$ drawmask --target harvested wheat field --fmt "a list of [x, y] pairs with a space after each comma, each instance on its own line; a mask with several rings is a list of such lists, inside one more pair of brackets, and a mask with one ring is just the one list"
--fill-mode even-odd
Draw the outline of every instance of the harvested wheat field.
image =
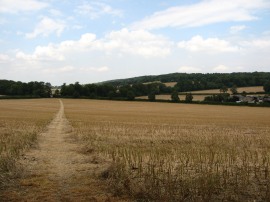
[[21, 167], [17, 161], [25, 151], [32, 147], [36, 144], [38, 134], [43, 131], [46, 126], [52, 119], [58, 108], [57, 104], [57, 100], [47, 99], [42, 100], [0, 100], [0, 190], [3, 190], [8, 185], [12, 184], [12, 181], [22, 173]]
[[[2, 101], [0, 106], [1, 128], [14, 128], [1, 134], [1, 158], [10, 153], [4, 150], [5, 139], [17, 140], [23, 145], [15, 159], [20, 159], [10, 166], [22, 171], [13, 179], [4, 175], [7, 171], [1, 168], [1, 180], [9, 179], [10, 181], [1, 185], [0, 198], [8, 201], [159, 201], [270, 201], [269, 157], [270, 151], [270, 108], [261, 108], [178, 104], [166, 103], [132, 102], [68, 99], [58, 100], [46, 100]], [[26, 125], [31, 123], [33, 127], [40, 126], [37, 131], [38, 135], [30, 144], [25, 136], [12, 136], [16, 131], [11, 123], [13, 119]], [[31, 146], [36, 141], [35, 147]]]
[[54, 114], [58, 110], [57, 100], [45, 99], [43, 100], [0, 100], [0, 181], [0, 188], [3, 183], [3, 179], [4, 175], [3, 173], [7, 174], [13, 171], [15, 165], [15, 161], [20, 155], [24, 151], [36, 142], [37, 138], [37, 134], [44, 130], [45, 126], [51, 121]]
[[111, 159], [111, 165], [103, 175], [111, 187], [116, 196], [129, 195], [133, 200], [154, 201], [265, 201], [270, 199], [269, 187], [270, 183], [269, 175], [270, 133], [270, 108], [262, 108], [195, 105], [160, 103], [148, 103], [78, 100], [64, 100], [67, 117], [79, 139], [83, 140], [86, 150], [95, 154], [97, 162]]
[[164, 84], [168, 87], [173, 87], [178, 83], [176, 82], [165, 82]]
[[[244, 91], [247, 93], [262, 92], [264, 92], [263, 86], [253, 86], [251, 87], [241, 87], [237, 88], [237, 90], [240, 94], [241, 93]], [[209, 90], [205, 90], [195, 91], [191, 91], [191, 93], [197, 93], [212, 94], [220, 93], [220, 90], [218, 89], [213, 89]], [[230, 90], [231, 89], [228, 89], [228, 93], [231, 93]]]
[[38, 100], [18, 100], [14, 101], [6, 100], [1, 100], [0, 111], [1, 128], [0, 139], [0, 184], [0, 201], [107, 201], [126, 201], [126, 200], [114, 197], [111, 197], [106, 185], [102, 180], [97, 180], [96, 174], [102, 173], [103, 169], [108, 167], [109, 162], [105, 161], [97, 162], [94, 156], [79, 143], [77, 136], [73, 134], [73, 128], [65, 117], [64, 106], [62, 102], [55, 99]]

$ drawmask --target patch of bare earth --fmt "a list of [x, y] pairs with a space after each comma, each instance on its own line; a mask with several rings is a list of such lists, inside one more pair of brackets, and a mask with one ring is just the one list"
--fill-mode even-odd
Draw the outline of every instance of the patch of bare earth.
[[72, 134], [72, 128], [65, 116], [64, 111], [64, 107], [62, 102], [60, 99], [60, 109], [59, 111], [44, 133], [40, 134], [37, 147], [32, 149], [23, 156], [19, 163], [23, 169], [23, 173], [19, 179], [14, 184], [7, 187], [0, 198], [2, 201], [125, 201], [114, 197], [108, 192], [106, 184], [96, 176], [99, 173], [105, 168], [109, 166], [109, 162], [105, 160], [99, 159], [91, 152], [82, 153], [82, 145], [76, 141], [76, 136]]

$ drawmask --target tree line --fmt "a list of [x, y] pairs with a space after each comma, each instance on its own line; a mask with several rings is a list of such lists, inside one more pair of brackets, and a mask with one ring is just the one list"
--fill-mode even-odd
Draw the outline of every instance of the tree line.
[[[195, 90], [220, 89], [220, 92], [224, 94], [229, 90], [236, 95], [238, 87], [253, 86], [264, 86], [265, 92], [270, 92], [270, 73], [258, 72], [254, 72], [252, 73], [241, 73], [219, 74], [188, 74], [178, 73], [155, 76], [149, 76], [137, 77], [129, 79], [110, 81], [101, 83], [89, 84], [80, 84], [78, 81], [73, 84], [68, 84], [64, 83], [60, 88], [55, 91], [54, 96], [57, 97], [66, 97], [77, 98], [84, 97], [88, 98], [121, 99], [133, 100], [139, 96], [148, 96], [149, 100], [155, 100], [155, 95], [164, 94], [171, 94], [172, 101], [179, 102], [178, 92], [189, 92]], [[18, 81], [4, 80], [0, 80], [0, 95], [19, 96], [51, 97], [52, 93], [52, 87], [50, 83], [40, 82], [34, 81], [26, 83]], [[174, 87], [166, 86], [163, 82], [177, 82]], [[186, 100], [192, 101], [192, 95], [187, 94]], [[224, 100], [224, 98], [220, 95], [214, 98], [216, 100]]]
[[40, 97], [44, 98], [51, 97], [52, 93], [51, 88], [52, 87], [50, 83], [41, 82], [33, 81], [26, 83], [20, 81], [4, 80], [0, 80], [0, 95], [15, 96], [25, 96], [36, 97]]
[[[162, 83], [158, 82], [144, 84], [140, 83], [130, 85], [118, 86], [114, 86], [110, 84], [88, 84], [82, 85], [78, 82], [68, 85], [64, 83], [61, 87], [61, 91], [59, 92], [59, 96], [66, 97], [78, 98], [83, 97], [95, 99], [95, 98], [118, 99], [133, 100], [139, 96], [148, 96], [148, 100], [152, 101], [156, 101], [156, 95], [163, 94], [170, 94], [172, 102], [178, 102], [180, 101], [178, 89], [178, 84], [174, 87], [169, 87]], [[229, 88], [224, 85], [220, 87], [220, 94], [215, 95], [206, 97], [205, 101], [216, 102], [233, 102], [238, 101], [234, 98], [231, 98], [228, 92], [229, 90], [233, 94], [237, 94], [241, 93], [243, 95], [247, 94], [244, 92], [238, 92], [236, 84]], [[186, 96], [184, 101], [188, 102], [192, 102], [194, 96], [189, 92], [184, 93]], [[264, 88], [265, 92], [270, 92], [270, 81], [265, 83]]]
[[177, 82], [175, 89], [179, 92], [184, 92], [196, 90], [219, 89], [224, 86], [230, 88], [234, 85], [238, 87], [255, 86], [262, 86], [266, 84], [270, 79], [270, 73], [266, 72], [254, 72], [250, 73], [244, 72], [239, 73], [209, 73], [205, 74], [199, 73], [194, 73], [190, 74], [184, 73], [176, 73], [168, 74], [153, 76], [146, 76], [123, 79], [104, 82], [110, 84], [114, 86], [120, 86], [133, 84], [138, 83], [142, 83], [159, 81], [163, 83], [168, 82]]
[[98, 98], [106, 98], [113, 99], [113, 98], [133, 100], [134, 98], [138, 96], [142, 96], [152, 94], [168, 94], [173, 92], [173, 88], [171, 87], [167, 87], [165, 84], [161, 83], [152, 83], [146, 84], [138, 83], [130, 85], [117, 86], [110, 84], [105, 83], [103, 84], [88, 84], [82, 85], [78, 82], [73, 83], [75, 84], [71, 84], [67, 85], [65, 82], [61, 87], [60, 93], [59, 95], [66, 97], [70, 97], [77, 98], [81, 97]]
[[[136, 97], [141, 96], [148, 96], [149, 100], [155, 100], [155, 95], [164, 94], [171, 94], [175, 101], [177, 102], [176, 93], [183, 92], [188, 92], [197, 90], [220, 89], [220, 92], [224, 94], [223, 97], [219, 96], [215, 100], [224, 100], [225, 93], [229, 90], [234, 94], [238, 93], [237, 90], [238, 87], [255, 86], [264, 86], [265, 92], [270, 92], [270, 73], [258, 72], [254, 72], [252, 73], [242, 73], [220, 74], [186, 74], [178, 73], [165, 75], [136, 77], [134, 78], [111, 81], [95, 84], [88, 84], [82, 85], [77, 82], [69, 85], [63, 84], [61, 87], [61, 96], [70, 97], [80, 97], [101, 98], [103, 97], [111, 99], [115, 98], [132, 100]], [[163, 83], [157, 80], [175, 82], [177, 77], [177, 84], [173, 87], [167, 86]], [[147, 83], [142, 83], [143, 80]]]
[[[143, 96], [148, 95], [148, 100], [152, 101], [156, 101], [156, 95], [163, 94], [171, 94], [172, 102], [181, 102], [178, 93], [174, 87], [169, 87], [162, 83], [158, 82], [151, 83], [145, 84], [139, 83], [131, 85], [126, 85], [117, 87], [110, 84], [88, 84], [82, 85], [78, 82], [73, 83], [75, 84], [71, 84], [67, 85], [65, 82], [61, 87], [61, 91], [57, 92], [57, 96], [77, 98], [83, 97], [95, 99], [95, 98], [100, 99], [100, 98], [115, 99], [134, 100], [138, 96]], [[192, 93], [187, 93], [185, 100], [187, 102], [191, 102], [193, 98]]]

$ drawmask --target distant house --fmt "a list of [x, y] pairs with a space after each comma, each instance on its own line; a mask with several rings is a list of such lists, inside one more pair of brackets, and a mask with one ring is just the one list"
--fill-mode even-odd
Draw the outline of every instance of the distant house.
[[252, 96], [254, 95], [249, 96], [237, 95], [233, 95], [232, 98], [238, 103], [242, 102], [251, 103], [263, 102], [263, 97], [259, 96]]
[[235, 100], [236, 100], [237, 103], [245, 102], [246, 103], [255, 103], [270, 102], [270, 98], [266, 98], [262, 96], [257, 96], [251, 95], [247, 96], [239, 95], [234, 95], [231, 97]]
[[231, 97], [235, 100], [237, 101], [235, 102], [243, 102], [241, 101], [245, 98], [244, 97], [243, 95], [232, 95]]
[[270, 103], [270, 98], [269, 97], [267, 98], [263, 98], [263, 102], [265, 102]]
[[243, 102], [252, 103], [256, 103], [257, 99], [253, 96], [247, 96], [243, 98], [242, 101]]

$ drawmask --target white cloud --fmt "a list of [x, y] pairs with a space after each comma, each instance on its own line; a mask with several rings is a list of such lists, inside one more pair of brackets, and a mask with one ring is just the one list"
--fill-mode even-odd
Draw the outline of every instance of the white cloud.
[[48, 36], [53, 33], [56, 33], [57, 36], [60, 36], [62, 32], [63, 32], [66, 27], [65, 23], [61, 21], [52, 19], [48, 17], [43, 17], [39, 23], [36, 26], [33, 32], [29, 33], [26, 34], [26, 38], [27, 38], [31, 39], [36, 37], [40, 35], [47, 37]]
[[215, 72], [222, 73], [230, 72], [229, 71], [230, 68], [224, 65], [219, 65], [213, 68], [214, 73]]
[[85, 72], [105, 72], [109, 71], [109, 68], [106, 66], [102, 66], [104, 67], [93, 67], [83, 68], [79, 68], [80, 71]]
[[163, 11], [159, 11], [148, 17], [138, 22], [136, 22], [132, 25], [132, 29], [148, 29], [146, 30], [158, 29], [168, 27], [195, 27], [210, 24], [222, 22], [230, 22], [249, 21], [258, 19], [255, 14], [254, 14], [256, 10], [268, 8], [270, 7], [269, 1], [265, 0], [236, 0], [232, 1], [216, 0], [205, 0], [196, 4], [185, 6], [178, 6], [169, 8]]
[[59, 16], [63, 16], [63, 14], [60, 10], [54, 9], [50, 9], [49, 12], [52, 16], [57, 16], [58, 17]]
[[111, 32], [103, 38], [97, 39], [95, 34], [87, 33], [82, 35], [78, 41], [70, 40], [64, 41], [58, 44], [50, 44], [47, 46], [38, 46], [32, 54], [26, 54], [22, 52], [17, 52], [17, 58], [28, 60], [65, 60], [65, 55], [69, 53], [78, 53], [84, 51], [99, 51], [104, 52], [108, 54], [126, 54], [137, 55], [142, 56], [147, 58], [152, 57], [164, 57], [170, 54], [170, 50], [172, 43], [164, 37], [157, 35], [152, 34], [146, 31], [141, 30], [137, 31], [130, 31], [126, 29], [124, 29], [117, 31], [113, 31]]
[[49, 74], [54, 73], [62, 73], [74, 71], [76, 69], [72, 66], [63, 66], [65, 67], [57, 68], [46, 68], [41, 71], [45, 73], [51, 73]]
[[108, 15], [121, 17], [123, 14], [121, 10], [112, 8], [111, 6], [104, 3], [98, 2], [85, 3], [83, 4], [78, 6], [75, 10], [75, 12], [81, 15], [89, 16], [91, 19], [95, 19], [100, 17], [103, 15]]
[[193, 37], [188, 41], [182, 41], [178, 43], [178, 47], [181, 48], [185, 49], [189, 51], [196, 52], [202, 51], [211, 53], [220, 52], [234, 52], [240, 50], [240, 48], [236, 46], [231, 45], [228, 41], [219, 39], [217, 38], [210, 38], [204, 39], [200, 36], [198, 35]]
[[107, 35], [103, 41], [102, 46], [103, 44], [103, 49], [110, 51], [116, 50], [122, 53], [130, 53], [128, 54], [138, 55], [146, 57], [164, 57], [170, 54], [170, 47], [172, 43], [168, 40], [162, 36], [156, 35], [144, 30], [130, 31], [127, 29], [123, 29], [119, 31], [114, 31]]
[[62, 73], [75, 72], [73, 71], [86, 73], [91, 72], [96, 72], [100, 73], [109, 71], [109, 68], [107, 66], [97, 67], [88, 67], [80, 68], [76, 68], [73, 66], [68, 65], [68, 66], [61, 67], [55, 68], [44, 68], [42, 71], [42, 72], [50, 74], [58, 73]]
[[11, 59], [8, 55], [4, 54], [0, 54], [0, 63], [6, 63], [10, 61]]
[[247, 28], [245, 25], [240, 25], [238, 26], [234, 26], [230, 27], [230, 33], [233, 34], [239, 33], [241, 31]]
[[198, 68], [190, 66], [183, 66], [179, 68], [178, 71], [178, 72], [191, 73], [197, 73], [203, 71], [199, 68]]
[[37, 46], [32, 54], [25, 54], [24, 52], [18, 51], [17, 50], [16, 57], [18, 59], [20, 59], [25, 60], [30, 62], [35, 61], [52, 61], [50, 60], [62, 61], [65, 59], [64, 55], [60, 52], [58, 50], [56, 46], [52, 44], [47, 45], [49, 46]]
[[262, 33], [264, 36], [270, 36], [270, 30], [267, 30]]
[[270, 39], [262, 39], [264, 38], [260, 39], [260, 38], [258, 39], [254, 39], [249, 41], [245, 41], [241, 42], [241, 45], [251, 48], [257, 48], [259, 49], [270, 48]]
[[29, 11], [34, 11], [42, 9], [48, 7], [48, 5], [47, 3], [35, 0], [0, 0], [0, 13], [13, 13]]

